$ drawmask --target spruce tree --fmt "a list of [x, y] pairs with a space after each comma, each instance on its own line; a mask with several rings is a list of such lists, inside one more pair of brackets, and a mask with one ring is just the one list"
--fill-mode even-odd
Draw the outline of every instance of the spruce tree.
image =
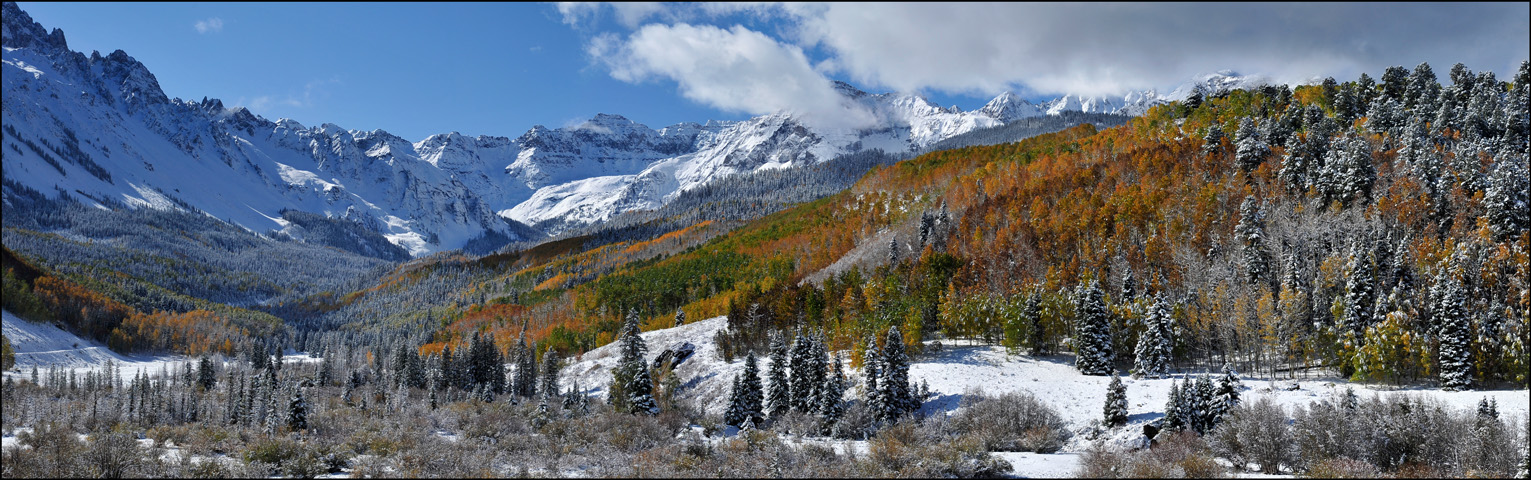
[[618, 365], [613, 371], [613, 384], [609, 390], [613, 404], [621, 407], [625, 406], [629, 413], [657, 413], [657, 404], [653, 396], [653, 384], [645, 358], [647, 348], [640, 334], [639, 317], [635, 309], [629, 310], [619, 341], [620, 356]]
[[307, 415], [308, 408], [301, 387], [294, 387], [289, 403], [288, 414], [286, 420], [288, 428], [294, 431], [308, 430]]
[[749, 351], [746, 356], [744, 368], [740, 385], [741, 404], [745, 421], [757, 423], [764, 422], [764, 403], [763, 394], [756, 357], [753, 351]]
[[1042, 321], [1040, 302], [1040, 295], [1033, 290], [1027, 297], [1019, 316], [1021, 320], [1030, 326], [1030, 331], [1028, 345], [1032, 356], [1039, 356], [1051, 354], [1051, 346], [1046, 339], [1045, 327]]
[[771, 364], [768, 370], [767, 377], [769, 389], [766, 396], [766, 407], [768, 414], [773, 417], [778, 417], [788, 412], [791, 406], [790, 386], [786, 369], [787, 365], [787, 348], [781, 334], [772, 332], [770, 340], [770, 354]]
[[1080, 291], [1076, 302], [1077, 326], [1078, 337], [1076, 341], [1076, 368], [1082, 373], [1088, 375], [1107, 375], [1113, 372], [1114, 354], [1110, 329], [1110, 315], [1106, 308], [1097, 282], [1092, 281]]
[[1220, 152], [1222, 148], [1221, 143], [1224, 137], [1224, 134], [1220, 125], [1215, 123], [1208, 127], [1207, 132], [1203, 139], [1204, 143], [1202, 149], [1203, 153], [1210, 156], [1215, 153]]
[[1107, 391], [1104, 408], [1104, 424], [1108, 427], [1115, 427], [1125, 425], [1128, 419], [1126, 388], [1122, 382], [1120, 376], [1113, 375]]
[[864, 393], [864, 401], [870, 415], [875, 419], [882, 420], [883, 413], [887, 411], [889, 403], [885, 393], [880, 384], [880, 380], [883, 370], [883, 362], [880, 349], [876, 343], [875, 339], [869, 339], [864, 358], [863, 370], [866, 381]]
[[211, 390], [216, 384], [216, 373], [214, 369], [214, 363], [210, 357], [204, 356], [199, 360], [198, 375], [198, 385], [200, 385], [203, 391]]
[[1526, 157], [1522, 155], [1517, 158], [1513, 156], [1503, 156], [1497, 161], [1484, 193], [1484, 218], [1496, 240], [1505, 241], [1513, 239], [1531, 227], [1531, 179], [1531, 171], [1528, 171]]
[[1199, 434], [1204, 434], [1210, 431], [1215, 426], [1218, 419], [1217, 415], [1221, 409], [1216, 403], [1215, 388], [1212, 381], [1206, 374], [1198, 376], [1194, 388], [1193, 416], [1192, 427]]
[[675, 322], [674, 326], [678, 327], [683, 325], [685, 323], [686, 317], [684, 310], [681, 308], [677, 308], [675, 315]]
[[1164, 418], [1162, 425], [1164, 430], [1179, 430], [1187, 427], [1184, 394], [1182, 384], [1179, 380], [1174, 380], [1170, 389], [1165, 407]]
[[743, 425], [744, 421], [748, 416], [743, 393], [742, 384], [743, 374], [738, 374], [733, 379], [729, 397], [728, 405], [723, 416], [723, 421], [725, 425], [739, 427]]
[[843, 367], [839, 357], [835, 356], [833, 363], [833, 375], [828, 378], [826, 386], [820, 398], [820, 404], [818, 409], [820, 417], [820, 435], [829, 435], [843, 414], [844, 408], [842, 399], [846, 385], [846, 381], [843, 371]]
[[1435, 299], [1434, 319], [1439, 331], [1439, 368], [1442, 387], [1448, 390], [1470, 390], [1473, 368], [1471, 342], [1472, 333], [1465, 307], [1465, 292], [1459, 281], [1448, 271], [1443, 270], [1438, 277], [1432, 295]]
[[1167, 306], [1162, 297], [1156, 295], [1154, 303], [1150, 307], [1145, 321], [1145, 330], [1139, 338], [1136, 348], [1134, 376], [1138, 378], [1161, 378], [1167, 374], [1173, 343], [1172, 320]]
[[791, 409], [800, 412], [808, 412], [816, 405], [811, 404], [811, 392], [813, 388], [810, 363], [811, 363], [812, 339], [800, 332], [795, 332], [790, 355], [790, 371], [789, 376]]
[[550, 347], [543, 356], [541, 384], [539, 390], [544, 397], [558, 395], [560, 389], [558, 384], [559, 360], [557, 352]]
[[883, 367], [879, 386], [882, 390], [885, 401], [884, 420], [891, 422], [904, 415], [915, 411], [920, 407], [920, 403], [914, 396], [908, 377], [909, 362], [902, 339], [897, 327], [892, 327], [888, 332], [882, 354]]
[[1249, 195], [1241, 202], [1239, 222], [1235, 227], [1236, 239], [1243, 245], [1243, 253], [1241, 259], [1244, 268], [1245, 280], [1252, 284], [1259, 284], [1266, 283], [1272, 279], [1268, 249], [1266, 245], [1263, 216], [1253, 196]]
[[1249, 117], [1243, 117], [1239, 127], [1235, 134], [1236, 154], [1236, 162], [1240, 169], [1247, 173], [1253, 172], [1265, 159], [1270, 153], [1269, 147], [1259, 136], [1253, 120]]

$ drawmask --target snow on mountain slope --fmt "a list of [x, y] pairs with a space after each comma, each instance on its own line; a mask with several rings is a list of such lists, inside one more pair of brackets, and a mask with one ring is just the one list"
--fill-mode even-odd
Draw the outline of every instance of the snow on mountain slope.
[[119, 354], [96, 342], [79, 337], [50, 324], [40, 324], [19, 318], [7, 311], [0, 311], [0, 326], [3, 330], [5, 338], [12, 343], [16, 357], [15, 367], [7, 375], [22, 372], [29, 372], [34, 367], [44, 371], [52, 367], [77, 370], [81, 373], [86, 370], [101, 368], [108, 362], [115, 362], [123, 373], [142, 371], [155, 374], [165, 368], [190, 360], [182, 356], [156, 356]]
[[[61, 30], [46, 31], [11, 1], [4, 4], [3, 38], [5, 178], [53, 196], [61, 194], [128, 205], [200, 211], [260, 233], [274, 229], [301, 236], [279, 220], [284, 208], [355, 220], [416, 255], [463, 246], [468, 241], [494, 232], [519, 241], [527, 223], [548, 234], [603, 221], [630, 209], [656, 209], [685, 191], [735, 173], [809, 165], [872, 147], [895, 153], [920, 149], [952, 136], [1029, 117], [1075, 111], [1141, 114], [1150, 106], [1181, 93], [1133, 92], [1121, 98], [1067, 96], [1038, 105], [1006, 92], [973, 113], [939, 106], [919, 95], [903, 93], [870, 94], [838, 81], [835, 89], [878, 121], [875, 127], [859, 129], [816, 127], [784, 112], [733, 122], [683, 123], [655, 130], [617, 115], [600, 114], [580, 124], [559, 128], [535, 126], [517, 138], [446, 133], [411, 142], [383, 131], [354, 131], [330, 123], [310, 128], [290, 120], [269, 121], [239, 107], [227, 108], [218, 100], [187, 101], [167, 98], [146, 66], [120, 50], [103, 57], [70, 51]], [[1247, 79], [1225, 72], [1198, 79], [1220, 87], [1244, 85]]]
[[[1073, 366], [1073, 355], [1039, 357], [1007, 355], [1003, 346], [949, 344], [937, 351], [933, 341], [927, 341], [925, 355], [913, 356], [909, 372], [911, 383], [927, 382], [933, 396], [921, 410], [926, 415], [949, 414], [959, 408], [964, 396], [978, 390], [991, 395], [1015, 391], [1029, 392], [1053, 408], [1077, 435], [1065, 447], [1063, 460], [1072, 464], [1071, 454], [1084, 451], [1092, 441], [1085, 435], [1101, 417], [1110, 377], [1081, 375]], [[1493, 398], [1504, 418], [1524, 418], [1531, 410], [1531, 397], [1526, 390], [1502, 390], [1449, 392], [1431, 388], [1387, 386], [1351, 383], [1337, 377], [1316, 377], [1297, 381], [1244, 376], [1241, 397], [1247, 401], [1264, 396], [1289, 409], [1342, 394], [1347, 387], [1363, 398], [1403, 394], [1429, 397], [1459, 411], [1473, 411], [1480, 399]], [[721, 414], [726, 409], [731, 381], [744, 370], [742, 357], [728, 363], [719, 358], [713, 336], [728, 323], [725, 317], [718, 317], [640, 334], [649, 348], [645, 360], [651, 363], [666, 348], [688, 342], [695, 346], [695, 353], [674, 370], [683, 386], [678, 398], [691, 401], [710, 414]], [[1141, 437], [1142, 425], [1161, 418], [1171, 385], [1181, 377], [1197, 375], [1193, 372], [1179, 372], [1174, 379], [1122, 379], [1127, 388], [1129, 425], [1106, 431], [1100, 438], [1125, 447]], [[620, 352], [616, 341], [568, 361], [560, 373], [562, 385], [571, 386], [576, 382], [586, 394], [603, 400]], [[852, 382], [859, 382], [861, 370], [846, 368]], [[763, 377], [770, 360], [760, 357], [758, 365]], [[855, 399], [856, 387], [847, 391], [847, 400]], [[1039, 461], [1036, 457], [1025, 457], [1028, 462]]]

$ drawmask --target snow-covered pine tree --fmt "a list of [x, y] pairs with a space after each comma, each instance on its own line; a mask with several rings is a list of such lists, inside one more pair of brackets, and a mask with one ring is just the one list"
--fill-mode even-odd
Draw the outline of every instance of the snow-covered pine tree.
[[884, 412], [885, 420], [891, 421], [918, 410], [920, 403], [914, 396], [908, 377], [909, 362], [901, 334], [896, 326], [889, 329], [882, 354], [883, 365], [879, 385], [887, 402]]
[[1497, 240], [1504, 241], [1514, 238], [1531, 227], [1531, 178], [1531, 173], [1527, 168], [1527, 159], [1523, 154], [1516, 158], [1512, 156], [1503, 156], [1497, 161], [1484, 193], [1483, 203], [1485, 208], [1484, 215], [1487, 224]]
[[1203, 153], [1210, 156], [1214, 153], [1221, 151], [1221, 143], [1224, 137], [1224, 134], [1220, 125], [1214, 122], [1209, 128], [1203, 139], [1204, 143], [1202, 147]]
[[1186, 413], [1184, 409], [1185, 403], [1182, 384], [1179, 380], [1174, 380], [1168, 394], [1168, 399], [1165, 406], [1162, 428], [1167, 431], [1183, 429], [1187, 427], [1187, 422], [1185, 421]]
[[1268, 283], [1273, 277], [1270, 266], [1270, 257], [1265, 238], [1265, 228], [1262, 214], [1253, 195], [1248, 195], [1242, 202], [1240, 208], [1240, 218], [1234, 229], [1237, 239], [1243, 247], [1241, 259], [1244, 269], [1245, 280], [1252, 284]]
[[887, 411], [889, 404], [884, 392], [879, 383], [883, 368], [883, 362], [880, 349], [876, 343], [875, 339], [869, 339], [864, 356], [863, 369], [865, 379], [864, 401], [868, 411], [874, 419], [881, 420], [881, 413]]
[[1214, 424], [1230, 412], [1237, 406], [1240, 400], [1240, 395], [1239, 391], [1242, 387], [1237, 372], [1233, 370], [1231, 364], [1225, 363], [1222, 370], [1222, 375], [1218, 380], [1212, 405], [1212, 416]]
[[762, 387], [756, 357], [753, 351], [749, 351], [746, 356], [740, 387], [741, 403], [745, 420], [757, 424], [764, 421], [764, 403]]
[[1173, 345], [1173, 333], [1169, 309], [1161, 296], [1156, 295], [1145, 319], [1145, 330], [1139, 338], [1136, 348], [1134, 378], [1161, 378], [1167, 374]]
[[640, 364], [630, 368], [636, 372], [625, 386], [625, 390], [628, 396], [629, 412], [636, 414], [640, 413], [652, 415], [660, 412], [653, 394], [653, 380], [646, 365]]
[[1108, 386], [1104, 407], [1104, 423], [1108, 428], [1125, 425], [1128, 419], [1126, 388], [1122, 382], [1120, 376], [1113, 375], [1112, 380]]
[[[1373, 253], [1358, 241], [1352, 244], [1344, 301], [1345, 308], [1340, 341], [1351, 342], [1358, 342], [1367, 327], [1372, 326], [1375, 295], [1375, 277], [1373, 271], [1376, 262]], [[1360, 345], [1351, 345], [1346, 348], [1351, 351]]]
[[835, 425], [844, 413], [844, 408], [842, 399], [846, 385], [842, 364], [837, 354], [833, 361], [833, 374], [828, 378], [826, 385], [819, 399], [821, 403], [818, 408], [820, 423], [820, 435], [830, 435]]
[[742, 426], [744, 419], [748, 418], [747, 409], [742, 391], [742, 374], [738, 374], [733, 379], [729, 397], [728, 405], [723, 416], [723, 424], [738, 427]]
[[1040, 295], [1033, 290], [1027, 297], [1019, 316], [1020, 320], [1029, 325], [1030, 329], [1028, 344], [1032, 356], [1038, 356], [1052, 354], [1051, 346], [1046, 339], [1045, 327], [1042, 321], [1042, 315], [1040, 303]]
[[1076, 340], [1076, 368], [1082, 373], [1088, 375], [1107, 375], [1113, 373], [1114, 354], [1110, 329], [1110, 314], [1106, 309], [1103, 299], [1103, 295], [1096, 281], [1092, 281], [1081, 290], [1076, 301], [1077, 328], [1078, 336]]
[[541, 384], [538, 390], [545, 397], [558, 395], [560, 391], [558, 383], [559, 363], [560, 360], [556, 351], [549, 347], [544, 354], [541, 372]]
[[649, 412], [657, 409], [652, 393], [652, 381], [645, 358], [647, 348], [640, 334], [639, 317], [636, 309], [630, 309], [624, 324], [619, 341], [619, 349], [620, 355], [617, 366], [613, 369], [613, 382], [609, 390], [608, 401], [620, 409], [635, 413], [640, 412]]
[[768, 415], [778, 417], [788, 412], [791, 406], [790, 386], [786, 368], [787, 368], [788, 349], [781, 334], [777, 332], [773, 332], [770, 337], [770, 356], [771, 364], [767, 372], [768, 388], [765, 403]]
[[1440, 85], [1436, 76], [1428, 63], [1422, 62], [1414, 68], [1407, 80], [1407, 85], [1404, 96], [1405, 108], [1415, 112], [1433, 112], [1435, 109], [1434, 105], [1440, 90]]
[[812, 339], [798, 330], [795, 334], [790, 353], [790, 371], [789, 375], [790, 389], [790, 404], [792, 410], [800, 412], [809, 412], [814, 405], [811, 402], [811, 390], [813, 389], [810, 364], [811, 363]]
[[1249, 117], [1244, 117], [1241, 121], [1238, 129], [1235, 134], [1236, 154], [1236, 161], [1240, 169], [1247, 173], [1254, 172], [1270, 153], [1270, 149], [1260, 137], [1254, 121]]
[[1447, 390], [1466, 390], [1471, 388], [1473, 367], [1471, 346], [1472, 334], [1470, 322], [1465, 307], [1465, 291], [1461, 284], [1451, 272], [1455, 268], [1447, 267], [1438, 275], [1432, 296], [1435, 300], [1434, 320], [1438, 329], [1439, 347], [1439, 369], [1442, 386]]
[[1209, 375], [1203, 374], [1198, 376], [1194, 388], [1194, 402], [1192, 411], [1195, 412], [1191, 426], [1200, 434], [1205, 434], [1214, 428], [1218, 419], [1217, 415], [1222, 409], [1217, 405], [1216, 388]]
[[684, 325], [686, 318], [683, 308], [677, 307], [675, 315], [675, 322], [674, 326], [678, 327]]
[[286, 419], [287, 427], [294, 431], [308, 430], [308, 424], [307, 420], [308, 412], [308, 406], [303, 394], [303, 390], [301, 386], [293, 387]]
[[450, 344], [444, 346], [441, 355], [438, 368], [440, 372], [436, 389], [445, 391], [450, 387], [456, 387], [455, 383], [457, 367], [455, 364]]
[[822, 334], [816, 333], [811, 336], [812, 342], [809, 357], [808, 370], [809, 382], [811, 386], [808, 400], [807, 411], [813, 413], [821, 413], [820, 408], [823, 402], [821, 398], [827, 393], [829, 368], [829, 357], [825, 340]]
[[[517, 349], [516, 369], [512, 390], [518, 397], [529, 398], [535, 396], [536, 390], [536, 384], [539, 378], [534, 350], [526, 343], [524, 329], [518, 340]], [[643, 361], [640, 354], [638, 361], [641, 365]]]

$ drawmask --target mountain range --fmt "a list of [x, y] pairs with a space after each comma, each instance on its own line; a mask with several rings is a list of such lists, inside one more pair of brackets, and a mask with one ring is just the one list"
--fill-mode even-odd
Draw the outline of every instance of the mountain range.
[[920, 95], [904, 93], [871, 94], [839, 81], [834, 86], [852, 104], [870, 113], [877, 123], [869, 128], [820, 127], [785, 111], [738, 121], [683, 123], [654, 129], [618, 115], [600, 114], [580, 124], [558, 128], [535, 126], [516, 138], [445, 133], [412, 142], [381, 130], [359, 131], [328, 123], [310, 127], [288, 119], [272, 121], [215, 99], [187, 100], [167, 97], [147, 67], [119, 49], [107, 55], [70, 51], [62, 30], [47, 31], [11, 1], [3, 4], [4, 174], [7, 199], [14, 183], [54, 196], [66, 195], [107, 207], [116, 205], [198, 211], [259, 233], [301, 237], [304, 231], [282, 216], [291, 209], [355, 221], [416, 256], [457, 248], [488, 238], [500, 243], [532, 240], [603, 221], [625, 211], [656, 209], [685, 191], [733, 174], [812, 165], [846, 154], [874, 148], [893, 153], [916, 151], [953, 136], [1026, 118], [1073, 111], [1138, 115], [1157, 104], [1187, 97], [1195, 84], [1213, 88], [1260, 81], [1228, 72], [1205, 75], [1167, 95], [1143, 90], [1118, 97], [1066, 96], [1036, 105], [1012, 93], [1003, 93], [975, 112], [937, 105]]

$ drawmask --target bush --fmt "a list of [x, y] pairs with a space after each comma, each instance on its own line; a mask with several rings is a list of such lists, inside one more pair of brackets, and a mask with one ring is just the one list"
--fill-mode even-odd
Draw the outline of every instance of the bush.
[[1260, 471], [1264, 473], [1279, 473], [1281, 464], [1292, 465], [1295, 453], [1285, 410], [1267, 397], [1261, 397], [1253, 402], [1238, 405], [1210, 434], [1217, 454], [1230, 460], [1237, 467], [1241, 468], [1252, 462], [1260, 465]]
[[1209, 447], [1200, 437], [1191, 432], [1184, 431], [1162, 436], [1158, 443], [1150, 450], [1119, 451], [1106, 446], [1102, 443], [1095, 443], [1081, 456], [1080, 468], [1075, 475], [1082, 478], [1218, 478], [1227, 476], [1227, 470], [1216, 462]]
[[1320, 461], [1313, 465], [1303, 476], [1309, 478], [1376, 478], [1381, 476], [1381, 472], [1368, 462], [1341, 457]]
[[1070, 436], [1065, 424], [1056, 411], [1027, 392], [1011, 392], [995, 397], [988, 397], [980, 391], [964, 392], [962, 408], [951, 419], [952, 428], [957, 432], [974, 436], [981, 441], [984, 449], [992, 451], [1029, 451], [1043, 453], [1053, 453], [1060, 449]]

